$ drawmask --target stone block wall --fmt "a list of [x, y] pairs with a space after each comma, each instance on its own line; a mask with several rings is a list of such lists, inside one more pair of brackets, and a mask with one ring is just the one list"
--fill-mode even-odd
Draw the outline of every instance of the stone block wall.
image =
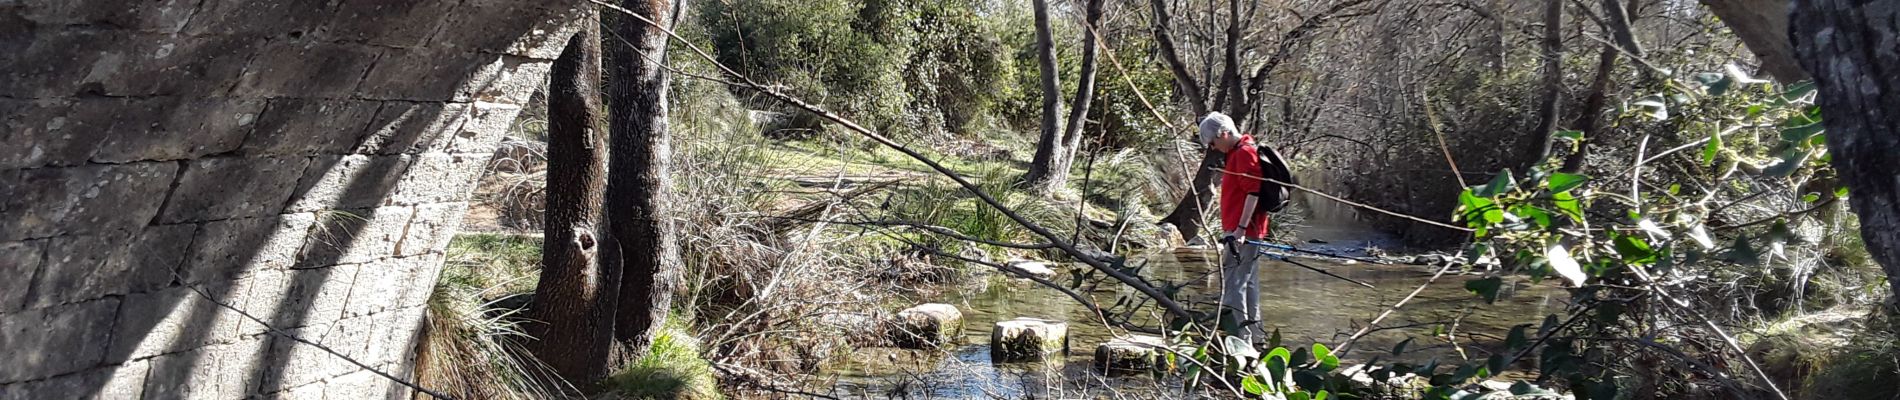
[[[545, 73], [583, 12], [581, 0], [0, 0], [0, 230], [0, 399], [405, 398], [407, 389], [350, 361], [402, 376], [410, 375], [424, 307], [443, 260], [444, 249], [466, 208], [467, 194], [500, 138], [532, 92], [545, 84]], [[294, 338], [328, 347], [341, 357]]]

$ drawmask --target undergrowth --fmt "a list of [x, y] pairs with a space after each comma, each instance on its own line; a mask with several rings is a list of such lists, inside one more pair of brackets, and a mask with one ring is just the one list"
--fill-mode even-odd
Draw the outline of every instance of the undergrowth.
[[626, 398], [649, 399], [712, 400], [722, 398], [710, 363], [701, 357], [699, 341], [679, 322], [680, 318], [669, 318], [668, 322], [653, 341], [647, 355], [608, 378], [606, 386], [615, 395]]
[[552, 374], [520, 345], [527, 337], [515, 321], [518, 310], [497, 307], [494, 301], [508, 294], [532, 291], [539, 264], [539, 240], [517, 236], [477, 234], [456, 236], [451, 242], [443, 271], [427, 304], [427, 322], [418, 354], [416, 373], [419, 384], [458, 398], [481, 399], [542, 399], [555, 397], [556, 391], [539, 382]]

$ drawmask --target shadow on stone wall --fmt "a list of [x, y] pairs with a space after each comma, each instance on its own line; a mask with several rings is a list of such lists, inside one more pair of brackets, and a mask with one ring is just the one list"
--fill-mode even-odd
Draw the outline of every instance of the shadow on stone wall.
[[294, 335], [391, 374], [408, 377], [423, 311], [442, 261], [442, 252], [466, 206], [467, 191], [528, 93], [545, 84], [546, 61], [559, 52], [568, 21], [577, 16], [575, 1], [442, 0], [403, 2], [348, 0], [326, 2], [207, 0], [199, 4], [153, 2], [131, 7], [103, 0], [0, 8], [0, 72], [0, 114], [8, 115], [0, 141], [0, 189], [18, 195], [0, 202], [0, 273], [33, 277], [0, 285], [0, 354], [0, 398], [235, 398], [279, 392], [290, 397], [404, 398], [408, 390], [336, 356], [284, 336]]

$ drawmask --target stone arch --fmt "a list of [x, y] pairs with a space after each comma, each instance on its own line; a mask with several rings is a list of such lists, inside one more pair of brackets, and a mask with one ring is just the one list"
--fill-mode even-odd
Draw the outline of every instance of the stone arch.
[[466, 207], [469, 189], [524, 102], [537, 89], [584, 8], [580, 0], [163, 0], [159, 1], [29, 0], [0, 6], [0, 236], [0, 355], [0, 398], [240, 398], [254, 396], [380, 398], [408, 397], [406, 389], [346, 360], [274, 332], [314, 341], [379, 370], [408, 374], [423, 310], [448, 242]]

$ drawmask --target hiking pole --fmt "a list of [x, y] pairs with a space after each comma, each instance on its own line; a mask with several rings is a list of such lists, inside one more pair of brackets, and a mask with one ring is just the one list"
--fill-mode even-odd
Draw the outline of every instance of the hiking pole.
[[1311, 266], [1293, 260], [1288, 256], [1269, 252], [1263, 249], [1257, 250], [1261, 254], [1277, 260], [1286, 262], [1324, 275], [1356, 284], [1371, 289], [1376, 289], [1376, 287], [1368, 283], [1341, 276], [1330, 272], [1326, 270]]
[[1286, 245], [1262, 241], [1248, 240], [1247, 244], [1272, 248], [1287, 251], [1317, 255], [1331, 257], [1375, 264], [1387, 264], [1385, 261], [1359, 257], [1342, 255], [1310, 250], [1301, 249], [1290, 245]]

